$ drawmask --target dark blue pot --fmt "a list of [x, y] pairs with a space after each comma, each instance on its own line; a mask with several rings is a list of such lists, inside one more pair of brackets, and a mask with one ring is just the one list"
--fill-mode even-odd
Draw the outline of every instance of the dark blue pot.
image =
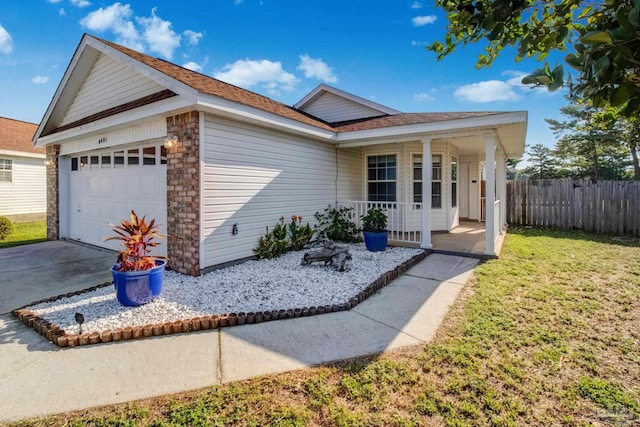
[[363, 231], [364, 239], [366, 248], [370, 251], [385, 251], [387, 246], [388, 237], [388, 233], [386, 231], [380, 232], [371, 232]]
[[156, 267], [149, 270], [137, 271], [129, 271], [125, 272], [117, 271], [119, 264], [117, 264], [111, 268], [117, 299], [122, 305], [129, 306], [139, 306], [148, 303], [161, 294], [166, 260], [156, 260]]

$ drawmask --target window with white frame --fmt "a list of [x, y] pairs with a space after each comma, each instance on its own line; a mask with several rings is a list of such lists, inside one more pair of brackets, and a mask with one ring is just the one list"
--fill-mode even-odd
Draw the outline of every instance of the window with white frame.
[[396, 154], [393, 155], [375, 155], [367, 156], [367, 179], [368, 201], [381, 201], [396, 202], [396, 185], [397, 167]]
[[[442, 208], [442, 155], [438, 154], [433, 154], [432, 157], [432, 208]], [[413, 168], [413, 199], [414, 203], [422, 203], [422, 154], [414, 154], [412, 160]]]
[[457, 165], [458, 167], [457, 157], [452, 157], [451, 160], [451, 206], [456, 208], [457, 204], [457, 182], [458, 170]]
[[13, 182], [13, 175], [12, 160], [8, 159], [0, 159], [0, 182], [9, 182], [9, 183]]

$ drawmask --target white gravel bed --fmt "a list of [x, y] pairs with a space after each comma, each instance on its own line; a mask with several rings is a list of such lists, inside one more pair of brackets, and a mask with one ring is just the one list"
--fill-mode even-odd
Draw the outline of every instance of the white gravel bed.
[[281, 257], [270, 260], [251, 261], [211, 272], [202, 276], [194, 277], [170, 271], [166, 272], [161, 296], [149, 303], [138, 307], [126, 307], [117, 302], [114, 287], [109, 286], [79, 295], [28, 307], [34, 314], [55, 324], [69, 334], [79, 333], [74, 315], [79, 311], [84, 317], [83, 332], [98, 332], [122, 327], [161, 323], [207, 315], [301, 308], [345, 303], [364, 289], [381, 275], [422, 252], [421, 249], [394, 247], [382, 252], [368, 252], [363, 244], [352, 244], [347, 246], [353, 257], [346, 272], [339, 272], [319, 262], [307, 267], [300, 264], [304, 251], [290, 252]]

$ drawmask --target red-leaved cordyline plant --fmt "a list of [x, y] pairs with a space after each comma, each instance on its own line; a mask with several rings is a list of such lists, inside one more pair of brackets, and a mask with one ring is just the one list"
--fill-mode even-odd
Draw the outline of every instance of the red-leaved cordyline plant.
[[159, 243], [152, 241], [157, 238], [165, 238], [166, 236], [160, 233], [160, 229], [155, 223], [155, 219], [152, 219], [147, 225], [146, 220], [146, 215], [140, 219], [132, 209], [130, 220], [123, 220], [119, 225], [109, 224], [117, 235], [106, 238], [105, 241], [112, 240], [120, 240], [123, 249], [118, 253], [118, 271], [135, 271], [148, 270], [156, 266], [155, 260], [165, 258], [163, 257], [150, 255], [151, 249], [159, 245]]

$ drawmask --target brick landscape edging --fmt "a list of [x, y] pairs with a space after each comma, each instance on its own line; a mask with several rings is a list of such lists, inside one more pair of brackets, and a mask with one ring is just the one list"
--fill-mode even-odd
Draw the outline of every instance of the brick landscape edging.
[[48, 340], [60, 347], [72, 347], [91, 344], [103, 343], [203, 330], [232, 326], [265, 322], [274, 320], [308, 316], [351, 309], [391, 282], [412, 267], [427, 257], [430, 251], [423, 251], [391, 270], [384, 273], [346, 303], [304, 308], [285, 309], [261, 312], [237, 313], [232, 313], [217, 315], [210, 315], [162, 323], [120, 328], [98, 332], [79, 334], [68, 334], [58, 326], [34, 314], [28, 308], [32, 306], [90, 292], [102, 287], [113, 286], [110, 281], [93, 287], [33, 302], [22, 307], [11, 311], [11, 315], [27, 326], [33, 329]]

